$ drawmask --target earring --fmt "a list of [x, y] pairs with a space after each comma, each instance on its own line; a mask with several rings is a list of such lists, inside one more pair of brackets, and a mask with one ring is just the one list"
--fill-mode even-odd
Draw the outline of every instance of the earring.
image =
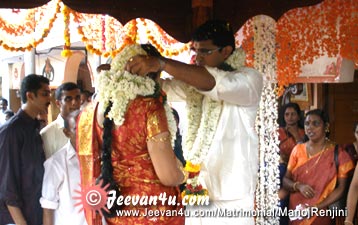
[[325, 133], [329, 133], [330, 132], [329, 125], [327, 125], [325, 129]]

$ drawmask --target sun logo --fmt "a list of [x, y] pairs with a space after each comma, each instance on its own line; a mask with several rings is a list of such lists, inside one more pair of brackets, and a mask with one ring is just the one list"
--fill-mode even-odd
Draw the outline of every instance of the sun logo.
[[88, 210], [92, 210], [95, 214], [96, 210], [98, 212], [103, 216], [102, 210], [103, 210], [108, 213], [109, 213], [109, 211], [106, 206], [108, 198], [108, 194], [106, 190], [109, 186], [109, 184], [106, 185], [102, 188], [103, 181], [101, 179], [97, 186], [94, 182], [92, 186], [87, 186], [85, 187], [81, 186], [81, 190], [75, 190], [75, 193], [79, 194], [79, 196], [75, 196], [72, 198], [79, 202], [75, 204], [75, 207], [80, 206], [82, 206], [79, 211]]

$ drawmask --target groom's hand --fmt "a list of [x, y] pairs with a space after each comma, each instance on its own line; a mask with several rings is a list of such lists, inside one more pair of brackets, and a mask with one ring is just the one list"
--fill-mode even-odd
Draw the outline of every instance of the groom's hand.
[[135, 56], [130, 58], [127, 63], [125, 67], [125, 68], [128, 72], [142, 76], [144, 76], [151, 72], [157, 72], [161, 70], [161, 66], [160, 61], [157, 57], [142, 55], [137, 55]]

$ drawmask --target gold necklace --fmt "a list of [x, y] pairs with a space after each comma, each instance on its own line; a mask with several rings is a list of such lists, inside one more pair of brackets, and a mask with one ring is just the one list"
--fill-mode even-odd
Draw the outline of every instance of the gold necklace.
[[[326, 149], [326, 139], [323, 145], [323, 147], [319, 154], [319, 156], [318, 156], [316, 161], [315, 162], [310, 168], [306, 169], [306, 174], [314, 167], [317, 165], [322, 155]], [[306, 147], [306, 152], [308, 156], [308, 158], [309, 158], [313, 157], [309, 154], [307, 147], [307, 144]]]
[[[318, 153], [317, 151], [315, 154], [311, 155], [310, 152], [312, 148], [310, 144], [309, 147], [306, 143], [306, 153], [308, 157], [309, 158], [310, 158], [316, 154]], [[326, 138], [320, 148], [321, 150], [320, 152], [325, 149], [327, 142]]]

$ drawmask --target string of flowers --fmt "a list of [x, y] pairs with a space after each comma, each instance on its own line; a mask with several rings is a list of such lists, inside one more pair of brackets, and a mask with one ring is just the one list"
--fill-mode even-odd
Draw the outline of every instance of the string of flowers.
[[[259, 170], [258, 183], [256, 191], [256, 210], [262, 212], [272, 212], [277, 210], [278, 204], [279, 173], [278, 168], [279, 157], [278, 140], [278, 134], [277, 114], [278, 110], [277, 101], [277, 96], [275, 91], [277, 82], [275, 74], [276, 68], [275, 42], [276, 32], [276, 22], [270, 17], [261, 15], [253, 18], [252, 20], [255, 32], [254, 35], [254, 68], [261, 72], [264, 76], [264, 84], [255, 125], [259, 138]], [[256, 224], [270, 224], [274, 225], [279, 223], [279, 218], [274, 216], [268, 216], [258, 215], [256, 218]]]
[[[121, 52], [126, 46], [137, 42], [139, 37], [137, 35], [137, 23], [135, 19], [133, 19], [124, 26], [119, 30], [114, 30], [114, 28], [111, 29], [112, 33], [117, 32], [117, 36], [116, 41], [117, 40], [116, 44], [117, 48], [113, 50], [103, 53], [104, 58], [105, 57], [110, 57], [115, 58], [117, 54]], [[96, 54], [101, 55], [101, 51], [100, 50], [96, 50]]]
[[[201, 167], [201, 164], [207, 156], [215, 133], [222, 108], [222, 101], [215, 101], [209, 98], [206, 98], [192, 87], [181, 82], [176, 81], [186, 93], [187, 99], [187, 108], [188, 126], [183, 146], [184, 154], [186, 161], [185, 170], [189, 172], [189, 177], [185, 189], [182, 193], [182, 195], [208, 195], [208, 191], [202, 187], [199, 180], [199, 176]], [[243, 66], [245, 61], [245, 52], [241, 49], [236, 49], [231, 56], [224, 62], [235, 69], [237, 69]]]
[[72, 55], [72, 52], [70, 48], [71, 47], [70, 32], [69, 28], [70, 20], [70, 14], [71, 10], [65, 5], [63, 5], [62, 8], [62, 12], [64, 23], [64, 39], [65, 43], [64, 44], [63, 50], [60, 54], [64, 57], [68, 57]]
[[[78, 24], [77, 29], [78, 33], [81, 37], [81, 41], [86, 45], [86, 49], [91, 53], [100, 55], [101, 54], [101, 50], [98, 48], [97, 50], [94, 46], [91, 41], [93, 40], [93, 38], [92, 36], [95, 35], [95, 37], [94, 38], [100, 40], [100, 39], [96, 34], [100, 33], [99, 29], [95, 26], [91, 26], [90, 32], [88, 31], [85, 32], [84, 30], [84, 26], [81, 24], [85, 21], [89, 21], [93, 20], [93, 18], [99, 16], [97, 15], [88, 15], [76, 12], [72, 15], [74, 15], [74, 22]], [[92, 23], [89, 24], [92, 25]]]
[[132, 20], [126, 24], [118, 33], [117, 36], [118, 36], [116, 44], [117, 48], [109, 52], [104, 53], [104, 57], [109, 57], [109, 56], [113, 58], [120, 52], [128, 45], [136, 43], [136, 39], [137, 39], [136, 35], [136, 31], [131, 31], [134, 29], [136, 30], [136, 22]]
[[117, 28], [119, 22], [113, 18], [109, 22], [114, 24], [108, 25], [107, 22], [106, 16], [98, 14], [85, 14], [76, 12], [72, 15], [74, 15], [74, 21], [78, 24], [77, 29], [78, 33], [81, 37], [82, 42], [86, 44], [86, 48], [91, 54], [101, 55], [106, 53], [106, 51], [110, 51], [112, 49], [107, 49], [107, 40], [115, 39], [116, 32], [122, 28], [121, 24], [118, 30], [109, 29], [113, 26]]
[[[331, 56], [339, 54], [344, 58], [353, 60], [356, 66], [358, 66], [358, 28], [358, 8], [358, 2], [351, 0], [338, 0], [336, 1], [324, 1], [320, 4], [314, 6], [291, 10], [286, 13], [278, 20], [276, 28], [278, 32], [276, 38], [278, 95], [282, 94], [285, 87], [296, 81], [296, 78], [300, 73], [301, 66], [311, 62], [315, 59], [323, 54], [327, 54]], [[37, 20], [41, 23], [48, 23], [48, 26], [44, 26], [43, 30], [39, 31], [39, 26], [33, 22], [33, 9], [29, 9], [26, 20], [15, 26], [10, 25], [9, 21], [0, 16], [0, 43], [3, 48], [9, 51], [27, 51], [43, 42], [52, 28], [58, 11], [60, 6], [60, 0], [53, 0], [44, 6], [37, 9], [37, 13], [52, 12], [52, 7], [58, 8], [51, 18], [42, 18]], [[159, 49], [163, 55], [170, 57], [188, 49], [190, 42], [181, 46], [173, 48], [172, 45], [175, 45], [175, 39], [172, 38], [162, 29], [155, 24], [154, 28], [148, 28], [148, 40]], [[101, 39], [91, 39], [91, 43], [88, 42], [88, 36], [92, 34], [96, 34], [95, 30], [83, 32], [80, 25], [78, 29], [88, 50], [93, 54], [104, 55], [105, 57], [114, 56], [119, 53], [127, 43], [120, 42], [122, 40], [126, 41], [133, 37], [132, 33], [136, 33], [136, 26], [129, 25], [125, 29], [129, 37], [126, 37], [118, 40], [117, 47], [106, 48], [106, 52], [95, 44]], [[247, 54], [247, 58], [246, 65], [252, 66], [253, 62], [253, 31], [250, 19], [244, 26], [244, 38], [242, 46]], [[41, 35], [37, 38], [25, 38], [24, 34], [29, 34], [30, 30], [35, 30]], [[64, 34], [66, 50], [70, 45], [67, 38], [70, 34]], [[111, 35], [106, 32], [106, 41], [110, 35], [112, 40], [116, 39], [113, 31]], [[147, 24], [151, 24], [150, 20], [140, 19]], [[85, 22], [85, 17], [78, 22], [78, 23]], [[134, 20], [129, 23], [135, 23]]]
[[107, 53], [113, 50], [114, 49], [116, 49], [116, 45], [118, 34], [119, 33], [122, 31], [123, 27], [123, 26], [119, 21], [114, 18], [110, 16], [105, 16], [105, 37], [106, 41], [105, 46], [106, 52], [104, 53]]
[[[279, 151], [278, 146], [279, 142], [277, 133], [278, 127], [276, 120], [278, 116], [278, 105], [277, 96], [274, 94], [276, 89], [276, 82], [267, 80], [264, 83], [263, 90], [259, 106], [258, 117], [259, 118], [256, 122], [256, 129], [258, 130], [259, 140], [259, 166], [258, 185], [256, 191], [256, 210], [262, 212], [273, 212], [277, 209], [278, 205], [279, 173], [278, 169], [279, 163]], [[273, 217], [264, 217], [263, 215], [259, 215], [256, 219], [256, 224], [271, 224], [273, 225], [278, 224], [278, 218], [273, 215]]]
[[[127, 110], [127, 104], [138, 96], [152, 96], [157, 90], [155, 81], [147, 76], [142, 77], [142, 76], [133, 75], [124, 69], [125, 65], [130, 58], [138, 54], [147, 55], [147, 53], [142, 49], [140, 45], [134, 44], [127, 46], [113, 59], [110, 71], [106, 71], [101, 73], [96, 84], [98, 91], [98, 99], [100, 103], [99, 107], [103, 112], [111, 102], [112, 106], [107, 116], [113, 121], [116, 126], [121, 126], [125, 120], [124, 116]], [[170, 135], [171, 133], [172, 146], [174, 146], [174, 142], [176, 138], [176, 132], [177, 128], [173, 113], [165, 100], [163, 102], [166, 113], [168, 124]]]
[[101, 35], [102, 45], [102, 49], [100, 50], [105, 51], [106, 49], [106, 34], [105, 36], [106, 30], [106, 23], [105, 16], [103, 15], [101, 15]]
[[[0, 14], [0, 44], [5, 50], [10, 51], [16, 52], [21, 51], [29, 51], [44, 41], [44, 40], [48, 35], [53, 26], [54, 21], [57, 19], [57, 13], [60, 12], [60, 0], [54, 0], [39, 8], [25, 10], [23, 9], [21, 10], [22, 14], [26, 14], [23, 19], [15, 24], [10, 20], [4, 19]], [[35, 17], [40, 17], [36, 19], [36, 20], [41, 22], [35, 22]], [[41, 27], [41, 23], [46, 24]], [[36, 33], [40, 33], [39, 37]], [[34, 29], [36, 31], [34, 34]]]
[[[55, 9], [53, 15], [48, 15], [48, 16], [47, 20], [44, 18], [45, 19], [40, 18], [36, 20], [42, 20], [47, 21], [48, 19], [48, 22], [47, 29], [45, 25], [45, 27], [40, 35], [40, 37], [37, 41], [35, 37], [35, 39], [33, 43], [33, 47], [36, 48], [39, 44], [43, 42], [44, 40], [48, 35], [52, 29], [55, 21], [57, 20], [57, 14], [60, 13], [61, 9], [61, 7], [60, 0], [55, 0], [57, 1], [52, 1], [48, 4], [48, 8], [51, 9], [54, 7]], [[39, 14], [42, 14], [44, 11], [45, 13], [45, 8], [41, 8], [43, 7], [40, 8], [36, 10]], [[38, 28], [39, 22], [38, 24], [37, 22], [37, 30]]]
[[1, 31], [5, 31], [6, 33], [14, 35], [23, 34], [32, 34], [33, 31], [35, 26], [34, 20], [35, 10], [33, 9], [28, 9], [30, 10], [26, 11], [26, 15], [21, 22], [17, 24], [13, 24], [12, 21], [3, 19], [0, 15], [0, 29]]
[[190, 48], [190, 43], [188, 43], [184, 44], [177, 41], [177, 40], [170, 36], [160, 27], [157, 24], [150, 20], [142, 18], [136, 19], [141, 23], [141, 27], [145, 29], [147, 37], [150, 43], [157, 48], [160, 53], [165, 56], [168, 57], [176, 56], [185, 51], [188, 51]]
[[[17, 23], [13, 23], [10, 19], [6, 20], [0, 16], [0, 37], [1, 41], [0, 44], [5, 50], [10, 51], [23, 51], [32, 49], [32, 39], [28, 39], [28, 35], [32, 37], [33, 30], [35, 25], [34, 15], [35, 17], [35, 11], [36, 10], [32, 9], [25, 12], [22, 12], [22, 14], [26, 14], [22, 21]], [[18, 39], [20, 33], [27, 37], [27, 39], [22, 38], [22, 36]], [[19, 39], [22, 46], [18, 47], [18, 43]]]

